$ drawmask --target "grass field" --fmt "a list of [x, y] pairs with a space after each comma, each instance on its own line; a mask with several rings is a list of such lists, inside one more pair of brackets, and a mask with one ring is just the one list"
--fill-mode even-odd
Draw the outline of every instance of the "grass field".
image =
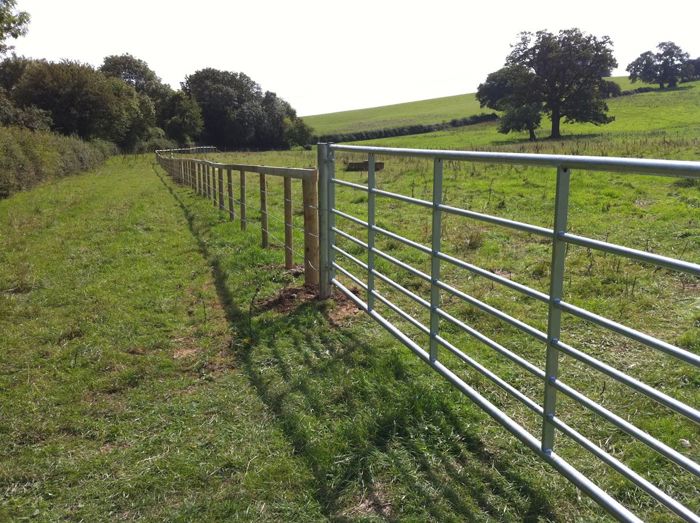
[[[282, 269], [283, 250], [259, 248], [258, 214], [252, 202], [247, 233], [205, 201], [155, 174], [150, 158], [114, 159], [101, 171], [51, 184], [1, 202], [0, 340], [0, 410], [0, 519], [168, 520], [260, 520], [603, 521], [608, 517], [368, 319], [339, 298], [320, 304], [299, 288], [302, 279]], [[566, 126], [563, 131], [573, 138], [530, 144], [518, 136], [498, 136], [493, 125], [377, 142], [382, 144], [697, 159], [700, 149], [695, 85], [691, 89], [618, 98], [618, 122], [606, 127]], [[573, 172], [571, 226], [574, 232], [697, 262], [700, 258], [700, 186], [668, 179]], [[567, 300], [700, 353], [700, 286], [696, 279], [572, 247], [568, 254]], [[554, 183], [552, 170], [447, 164], [444, 196], [449, 204], [551, 227]], [[550, 246], [544, 241], [451, 216], [444, 221], [443, 236], [448, 253], [546, 292]], [[563, 339], [694, 406], [700, 404], [700, 373], [624, 339], [567, 317]], [[692, 458], [700, 458], [698, 427], [564, 357], [563, 380]], [[560, 411], [565, 421], [699, 512], [700, 482], [563, 398]], [[648, 521], [672, 521], [670, 514], [562, 437], [556, 450]], [[546, 308], [490, 283], [446, 267], [443, 276], [449, 283], [541, 329], [546, 327]], [[544, 347], [464, 303], [448, 299], [446, 309], [540, 366]], [[425, 162], [388, 158], [379, 178], [380, 187], [420, 198], [430, 198], [430, 167]], [[449, 340], [539, 401], [542, 384], [455, 330], [445, 329]], [[430, 237], [430, 214], [401, 203], [380, 201], [378, 224], [424, 244]], [[482, 378], [441, 354], [468, 382], [536, 434], [541, 423]], [[315, 164], [314, 151], [222, 154], [238, 162], [307, 167]], [[426, 271], [428, 259], [396, 242], [382, 238], [379, 248]], [[338, 208], [366, 219], [366, 195], [339, 188]], [[270, 178], [271, 233], [282, 239], [280, 184]], [[426, 284], [382, 262], [379, 270], [425, 298]], [[380, 290], [425, 323], [425, 313], [382, 286]], [[346, 155], [338, 155], [339, 176], [363, 184], [365, 176], [341, 172]], [[337, 225], [363, 239], [363, 232], [339, 218]], [[364, 253], [346, 241], [339, 245], [361, 259]], [[248, 199], [255, 203], [256, 179], [250, 176]], [[404, 323], [406, 330], [425, 346], [425, 338]]]
[[[404, 147], [446, 149], [484, 149], [505, 148], [509, 150], [534, 152], [557, 151], [567, 154], [617, 155], [632, 157], [657, 157], [683, 159], [698, 159], [698, 151], [694, 144], [700, 135], [700, 82], [691, 82], [674, 91], [646, 93], [616, 98], [609, 101], [610, 113], [616, 120], [607, 125], [597, 126], [590, 124], [561, 124], [563, 141], [545, 141], [529, 145], [527, 133], [512, 133], [505, 135], [497, 132], [497, 123], [486, 123], [450, 130], [418, 135], [364, 141], [357, 144]], [[537, 135], [544, 137], [549, 136], [549, 120], [543, 120], [542, 128]]]
[[[462, 118], [485, 112], [491, 112], [486, 108], [481, 108], [473, 93], [464, 94], [385, 106], [317, 115], [303, 116], [304, 121], [319, 135], [338, 133], [349, 133], [384, 128], [390, 128], [418, 124], [435, 124], [457, 118]], [[616, 77], [612, 79], [620, 85], [623, 90], [627, 90], [649, 85], [641, 82], [631, 83], [627, 77]]]
[[[453, 131], [370, 141], [361, 144], [416, 147], [501, 150], [527, 152], [686, 159], [696, 160], [700, 154], [700, 86], [697, 82], [675, 91], [636, 95], [612, 100], [611, 109], [617, 120], [609, 126], [565, 125], [566, 140], [529, 143], [524, 136], [500, 136], [492, 123]], [[694, 261], [700, 261], [699, 185], [660, 178], [575, 172], [573, 182], [571, 229], [577, 233]], [[697, 278], [669, 273], [572, 246], [569, 256], [568, 300], [694, 351], [700, 351], [700, 298]], [[554, 185], [554, 170], [449, 164], [445, 195], [450, 204], [544, 226], [551, 226]], [[442, 231], [450, 254], [547, 292], [549, 246], [526, 235], [518, 235], [450, 216]], [[666, 356], [653, 354], [638, 345], [568, 318], [565, 337], [595, 356], [696, 406], [700, 403], [698, 370], [672, 364]], [[699, 444], [696, 428], [585, 368], [565, 357], [565, 378], [589, 395], [679, 450], [697, 458]], [[564, 400], [571, 424], [608, 449], [694, 506], [700, 487], [696, 479], [657, 459], [651, 452]], [[545, 309], [486, 281], [454, 270], [447, 276], [454, 286], [543, 330], [546, 326]], [[431, 166], [422, 161], [378, 157], [387, 164], [379, 176], [381, 188], [429, 200]], [[544, 354], [542, 347], [472, 308], [451, 301], [456, 316], [483, 327], [488, 335], [542, 366]], [[408, 205], [383, 201], [377, 215], [381, 225], [423, 244], [430, 243], [430, 215]], [[665, 520], [664, 513], [644, 503], [640, 493], [564, 443], [563, 452], [578, 466], [600, 479], [609, 490], [630, 503], [651, 520]], [[452, 332], [458, 346], [467, 348], [469, 353], [538, 399], [540, 385], [471, 340]], [[313, 152], [234, 155], [243, 162], [308, 166], [314, 163]], [[467, 374], [488, 396], [537, 434], [538, 424], [474, 374]], [[366, 220], [366, 196], [347, 188], [337, 188], [339, 209]], [[429, 273], [428, 258], [394, 241], [384, 239], [379, 248]], [[430, 297], [426, 284], [385, 262], [380, 269], [424, 298]], [[424, 310], [385, 287], [380, 289], [425, 324], [429, 322]], [[343, 162], [362, 158], [338, 154], [339, 177], [364, 184], [365, 176], [341, 172]], [[366, 262], [363, 250], [341, 238], [339, 246]], [[366, 232], [339, 218], [339, 226], [366, 241]], [[404, 322], [403, 327], [425, 346], [428, 341]], [[345, 267], [365, 278], [350, 261], [342, 260]], [[502, 442], [503, 434], [490, 436]]]

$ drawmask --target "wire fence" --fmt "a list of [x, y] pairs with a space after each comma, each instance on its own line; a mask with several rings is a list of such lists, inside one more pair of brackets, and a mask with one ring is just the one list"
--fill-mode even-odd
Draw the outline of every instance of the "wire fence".
[[242, 231], [253, 225], [260, 227], [262, 248], [280, 248], [284, 253], [284, 264], [286, 269], [292, 269], [299, 264], [303, 265], [306, 286], [317, 287], [319, 279], [319, 249], [317, 174], [315, 169], [287, 168], [253, 165], [219, 163], [202, 159], [188, 158], [186, 154], [197, 154], [215, 152], [215, 148], [199, 147], [194, 149], [156, 150], [156, 159], [175, 182], [189, 187], [197, 194], [211, 201], [212, 206], [227, 214], [231, 221], [239, 220]]

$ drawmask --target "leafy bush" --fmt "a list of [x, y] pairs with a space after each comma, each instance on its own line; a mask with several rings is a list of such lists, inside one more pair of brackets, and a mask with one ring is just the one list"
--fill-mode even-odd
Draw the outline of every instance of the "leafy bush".
[[[114, 142], [129, 151], [144, 137], [150, 127], [155, 126], [155, 111], [152, 101], [145, 95], [137, 93], [133, 87], [117, 78], [108, 77], [91, 66], [77, 62], [65, 61], [55, 63], [36, 59], [28, 63], [11, 91], [11, 99], [15, 106], [25, 110], [32, 107], [46, 112], [50, 117], [52, 130], [65, 135], [76, 135], [84, 139], [100, 138]], [[1, 64], [3, 68], [8, 68], [9, 62]]]
[[101, 140], [87, 142], [74, 137], [67, 137], [44, 131], [39, 131], [3, 126], [0, 130], [0, 198], [6, 197], [18, 191], [30, 188], [40, 182], [55, 177], [61, 177], [96, 167], [112, 155], [118, 153], [115, 144]]

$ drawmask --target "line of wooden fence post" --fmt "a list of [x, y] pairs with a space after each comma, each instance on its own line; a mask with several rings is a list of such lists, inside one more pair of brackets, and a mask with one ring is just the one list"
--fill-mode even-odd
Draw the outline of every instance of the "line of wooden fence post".
[[[274, 173], [283, 177], [284, 199], [284, 231], [285, 269], [292, 269], [294, 261], [293, 218], [293, 197], [292, 184], [293, 178], [301, 178], [304, 231], [304, 263], [305, 285], [318, 288], [320, 263], [319, 256], [318, 170], [310, 171], [301, 176], [291, 172], [284, 174], [284, 169], [280, 169], [283, 173]], [[172, 179], [177, 183], [189, 186], [195, 194], [211, 199], [213, 206], [223, 211], [228, 207], [228, 214], [231, 221], [235, 220], [235, 204], [233, 182], [233, 167], [217, 166], [194, 159], [159, 158], [161, 164]], [[261, 236], [262, 247], [267, 248], [270, 244], [268, 200], [268, 186], [266, 174], [257, 170], [259, 176]], [[247, 230], [246, 172], [242, 168], [239, 172], [240, 178], [240, 210], [241, 230]], [[227, 188], [227, 206], [225, 201], [224, 184]], [[227, 174], [224, 178], [224, 168]]]

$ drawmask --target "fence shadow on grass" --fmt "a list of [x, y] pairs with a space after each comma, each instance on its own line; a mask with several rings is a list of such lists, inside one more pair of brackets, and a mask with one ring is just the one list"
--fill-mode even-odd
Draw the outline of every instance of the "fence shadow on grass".
[[[468, 521], [487, 518], [523, 521], [559, 520], [542, 487], [504, 459], [488, 452], [474, 426], [486, 416], [476, 414], [465, 421], [464, 411], [456, 406], [454, 395], [434, 383], [438, 376], [417, 371], [400, 356], [402, 348], [377, 348], [350, 328], [328, 327], [324, 302], [303, 301], [284, 314], [270, 314], [260, 310], [246, 311], [244, 303], [239, 303], [223, 261], [210, 249], [208, 223], [198, 218], [181, 194], [159, 174], [183, 213], [203, 257], [210, 263], [216, 289], [235, 340], [231, 349], [263, 402], [270, 409], [295, 452], [306, 461], [314, 476], [317, 499], [326, 517], [338, 521], [370, 517], [392, 520], [409, 517]], [[504, 506], [512, 509], [508, 516], [503, 513]]]

